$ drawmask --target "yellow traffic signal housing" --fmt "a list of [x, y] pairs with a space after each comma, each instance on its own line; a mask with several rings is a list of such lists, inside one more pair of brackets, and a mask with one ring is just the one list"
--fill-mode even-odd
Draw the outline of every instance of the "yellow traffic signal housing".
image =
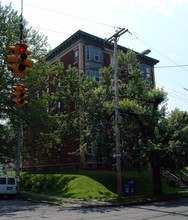
[[18, 85], [16, 86], [12, 86], [12, 89], [16, 91], [11, 94], [14, 98], [13, 101], [14, 103], [15, 101], [15, 106], [18, 106], [19, 104], [19, 97], [18, 99], [19, 95], [19, 89]]
[[19, 108], [23, 107], [27, 102], [28, 104], [28, 102], [24, 100], [27, 96], [25, 93], [26, 93], [28, 89], [26, 88], [25, 87], [23, 84], [19, 84], [17, 85], [12, 87], [13, 90], [14, 88], [15, 92], [11, 94], [15, 97], [15, 99], [14, 97], [13, 102], [15, 102], [15, 106]]
[[14, 46], [9, 46], [8, 49], [10, 52], [14, 54], [15, 55], [8, 55], [6, 60], [8, 63], [12, 63], [12, 65], [9, 65], [7, 66], [8, 70], [12, 71], [14, 73], [17, 69], [18, 62], [19, 52], [19, 44], [15, 44]]
[[[8, 49], [10, 52], [14, 54], [15, 55], [8, 55], [7, 58], [7, 62], [9, 63], [13, 63], [12, 65], [8, 65], [8, 70], [12, 71], [15, 74], [12, 74], [16, 77], [21, 78], [26, 77], [24, 76], [32, 70], [30, 68], [35, 64], [34, 63], [32, 60], [27, 59], [28, 55], [31, 55], [32, 52], [28, 50], [27, 51], [28, 45], [24, 44], [21, 42], [20, 44], [18, 43], [13, 46], [9, 46]], [[31, 67], [29, 68], [27, 67]]]

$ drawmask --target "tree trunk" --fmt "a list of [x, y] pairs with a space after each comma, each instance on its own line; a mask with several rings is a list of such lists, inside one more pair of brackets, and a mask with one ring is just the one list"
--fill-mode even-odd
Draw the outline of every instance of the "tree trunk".
[[161, 195], [163, 193], [161, 181], [160, 168], [161, 168], [160, 163], [160, 157], [159, 152], [155, 151], [151, 153], [151, 158], [152, 174], [153, 190], [153, 194], [156, 195]]

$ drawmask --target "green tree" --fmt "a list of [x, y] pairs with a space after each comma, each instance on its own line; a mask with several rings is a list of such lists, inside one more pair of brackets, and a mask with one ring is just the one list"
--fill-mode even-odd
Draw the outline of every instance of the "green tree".
[[2, 163], [11, 162], [13, 158], [15, 158], [16, 153], [16, 149], [12, 147], [15, 143], [16, 142], [15, 135], [16, 134], [12, 133], [12, 129], [8, 126], [12, 126], [7, 123], [5, 124], [1, 124], [0, 127], [1, 136], [0, 137], [0, 144], [1, 148], [0, 153], [0, 162]]
[[105, 67], [100, 70], [100, 80], [98, 83], [94, 78], [90, 80], [92, 84], [89, 90], [85, 90], [84, 97], [83, 96], [84, 104], [81, 110], [85, 112], [86, 127], [83, 131], [83, 136], [84, 142], [87, 147], [92, 147], [94, 155], [99, 155], [106, 159], [106, 165], [111, 167], [112, 163], [112, 156], [115, 151], [114, 126], [113, 128], [114, 122], [114, 105], [115, 107], [114, 98], [114, 92], [113, 88], [114, 86], [113, 71], [113, 67]]
[[[159, 109], [159, 105], [166, 100], [166, 94], [161, 90], [153, 88], [153, 86], [147, 78], [143, 79], [143, 73], [139, 71], [137, 59], [134, 52], [130, 51], [125, 55], [121, 50], [118, 54], [119, 74], [119, 101], [121, 117], [120, 116], [121, 126], [120, 125], [121, 133], [121, 140], [122, 150], [125, 155], [125, 161], [127, 165], [130, 160], [133, 166], [145, 165], [149, 161], [152, 167], [153, 173], [153, 179], [154, 193], [161, 193], [162, 191], [160, 179], [160, 164], [158, 161], [158, 149], [155, 148], [153, 143], [155, 139], [155, 132], [160, 120], [164, 119], [165, 113], [165, 108]], [[93, 125], [95, 129], [95, 137], [98, 130], [99, 135], [103, 125], [107, 126], [105, 132], [103, 132], [103, 136], [106, 137], [103, 148], [105, 155], [108, 159], [108, 161], [112, 161], [112, 155], [115, 150], [113, 130], [114, 132], [114, 110], [115, 106], [114, 99], [114, 92], [113, 67], [106, 68], [106, 67], [100, 70], [101, 76], [101, 82], [98, 88], [95, 88], [92, 92], [93, 96], [97, 92], [98, 101], [96, 102], [92, 100], [96, 108], [92, 107], [89, 112], [94, 111], [93, 114], [94, 118], [99, 117], [102, 121], [100, 129], [96, 130], [96, 125], [92, 122], [90, 128], [92, 132]], [[100, 102], [100, 108], [98, 107]]]
[[176, 109], [170, 112], [167, 117], [161, 123], [163, 127], [163, 129], [161, 133], [161, 141], [163, 145], [164, 146], [162, 147], [166, 149], [166, 153], [164, 156], [163, 163], [163, 167], [172, 171], [176, 171], [181, 169], [185, 166], [187, 165], [188, 159], [187, 161], [188, 149], [188, 113], [184, 111], [180, 111], [180, 110], [176, 108]]
[[[8, 139], [6, 138], [3, 139], [3, 148], [1, 148], [1, 154], [6, 155], [10, 160], [10, 158], [14, 159], [11, 152], [15, 152], [16, 145], [17, 129], [17, 109], [13, 106], [11, 92], [12, 94], [12, 86], [18, 84], [18, 78], [13, 77], [12, 73], [7, 70], [6, 59], [6, 55], [10, 54], [7, 47], [19, 42], [20, 36], [20, 27], [19, 25], [21, 16], [20, 18], [17, 11], [13, 10], [11, 5], [7, 6], [4, 6], [0, 3], [0, 57], [0, 111], [0, 117], [1, 133], [4, 134], [1, 138], [10, 136], [11, 138]], [[36, 62], [47, 53], [48, 44], [47, 43], [47, 39], [43, 36], [39, 35], [38, 32], [31, 28], [27, 28], [27, 22], [24, 18], [23, 23], [23, 42], [27, 44], [32, 52], [31, 58], [35, 59]], [[26, 86], [30, 90], [32, 90], [33, 84], [26, 80], [27, 76], [22, 81]], [[25, 110], [28, 107], [24, 106], [23, 111], [23, 122], [29, 118], [25, 115], [28, 114], [30, 109], [27, 109], [27, 114]], [[37, 112], [36, 108], [32, 110], [35, 116], [35, 109]], [[34, 74], [33, 70], [29, 75]], [[10, 154], [6, 153], [10, 151]], [[37, 66], [40, 68], [40, 65]]]
[[[28, 96], [26, 99], [28, 102], [23, 108], [22, 122], [23, 126], [23, 147], [22, 152], [24, 160], [29, 157], [37, 158], [42, 146], [46, 144], [46, 141], [43, 134], [49, 133], [51, 129], [52, 123], [50, 115], [47, 109], [49, 107], [45, 97], [46, 88], [49, 86], [49, 76], [51, 73], [52, 69], [47, 61], [45, 57], [41, 57], [34, 65], [31, 72], [24, 78], [24, 84], [27, 85], [28, 91]], [[44, 96], [42, 93], [42, 88], [44, 91]]]
[[[45, 146], [49, 147], [53, 147], [66, 145], [69, 140], [71, 139], [78, 143], [80, 146], [76, 153], [82, 155], [86, 152], [88, 148], [92, 147], [97, 155], [102, 152], [100, 151], [99, 146], [107, 152], [106, 156], [112, 155], [111, 146], [114, 146], [113, 128], [112, 126], [113, 120], [110, 119], [114, 116], [113, 101], [110, 100], [113, 94], [112, 85], [108, 85], [113, 83], [111, 73], [106, 69], [101, 70], [102, 79], [103, 81], [98, 82], [93, 78], [86, 77], [86, 75], [81, 71], [79, 71], [74, 67], [69, 66], [67, 70], [65, 70], [63, 64], [57, 60], [55, 64], [49, 67], [50, 82], [45, 86], [51, 87], [51, 91], [48, 94], [44, 92], [46, 87], [43, 87], [43, 100], [46, 104], [46, 106], [50, 106], [49, 111], [50, 109], [49, 123], [51, 128], [47, 133], [40, 132], [46, 141], [47, 139]], [[56, 109], [61, 106], [60, 111]], [[108, 133], [104, 132], [105, 129]], [[104, 101], [102, 100], [108, 100], [110, 101]]]
[[[122, 69], [122, 73], [120, 76], [120, 92], [120, 110], [122, 114], [121, 137], [123, 145], [123, 150], [125, 153], [125, 162], [127, 157], [128, 161], [135, 160], [137, 167], [139, 164], [146, 165], [148, 160], [151, 164], [153, 176], [153, 190], [154, 194], [158, 194], [162, 193], [162, 189], [160, 177], [160, 173], [161, 163], [160, 156], [161, 150], [158, 144], [159, 143], [155, 143], [156, 137], [156, 131], [159, 125], [159, 123], [165, 116], [165, 107], [159, 109], [159, 105], [163, 103], [166, 99], [166, 95], [163, 90], [155, 89], [148, 79], [144, 79], [142, 72], [139, 71], [138, 66], [139, 63], [137, 62], [136, 57], [134, 53], [130, 51], [126, 55], [121, 52], [119, 54], [120, 66], [127, 67]], [[130, 69], [130, 64], [131, 66], [131, 72]]]
[[[48, 121], [50, 129], [46, 132], [40, 132], [46, 141], [45, 146], [49, 148], [53, 147], [54, 148], [58, 146], [62, 147], [71, 139], [79, 143], [79, 140], [81, 132], [81, 128], [84, 127], [84, 123], [81, 104], [84, 94], [83, 96], [84, 91], [90, 87], [91, 82], [87, 79], [82, 71], [78, 72], [78, 70], [74, 67], [69, 66], [65, 71], [63, 64], [57, 60], [56, 63], [49, 68], [49, 77], [50, 79], [46, 85], [43, 89], [43, 100], [49, 108], [49, 119]], [[51, 90], [47, 94], [44, 89], [48, 87]]]

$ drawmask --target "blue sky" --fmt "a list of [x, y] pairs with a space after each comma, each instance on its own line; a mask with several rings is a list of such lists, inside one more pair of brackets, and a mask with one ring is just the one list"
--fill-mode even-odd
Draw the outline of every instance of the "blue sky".
[[[136, 51], [141, 52], [146, 49], [151, 49], [150, 57], [160, 60], [155, 69], [156, 87], [163, 87], [168, 93], [168, 110], [171, 111], [177, 107], [181, 110], [188, 111], [188, 27], [188, 0], [97, 0], [93, 1], [87, 0], [38, 0], [23, 0], [23, 14], [31, 26], [42, 34], [48, 37], [48, 41], [52, 49], [58, 45], [79, 29], [102, 38], [108, 38], [113, 35], [117, 27], [126, 28], [133, 34], [126, 33], [120, 38], [118, 44]], [[14, 9], [21, 11], [21, 0], [0, 0], [3, 5], [11, 3]]]

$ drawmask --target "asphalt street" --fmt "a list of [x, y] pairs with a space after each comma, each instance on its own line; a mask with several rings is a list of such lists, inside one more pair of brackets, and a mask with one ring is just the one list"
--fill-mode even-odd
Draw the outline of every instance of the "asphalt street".
[[164, 202], [159, 202], [147, 205], [142, 205], [127, 207], [111, 207], [89, 208], [67, 208], [59, 206], [55, 206], [42, 203], [38, 203], [26, 201], [18, 200], [0, 200], [0, 219], [3, 220], [17, 219], [22, 220], [22, 219], [33, 220], [39, 220], [43, 219], [52, 220], [98, 220], [106, 220], [104, 219], [113, 220], [147, 220], [151, 219], [162, 220], [183, 220], [188, 219], [188, 198], [187, 198]]

